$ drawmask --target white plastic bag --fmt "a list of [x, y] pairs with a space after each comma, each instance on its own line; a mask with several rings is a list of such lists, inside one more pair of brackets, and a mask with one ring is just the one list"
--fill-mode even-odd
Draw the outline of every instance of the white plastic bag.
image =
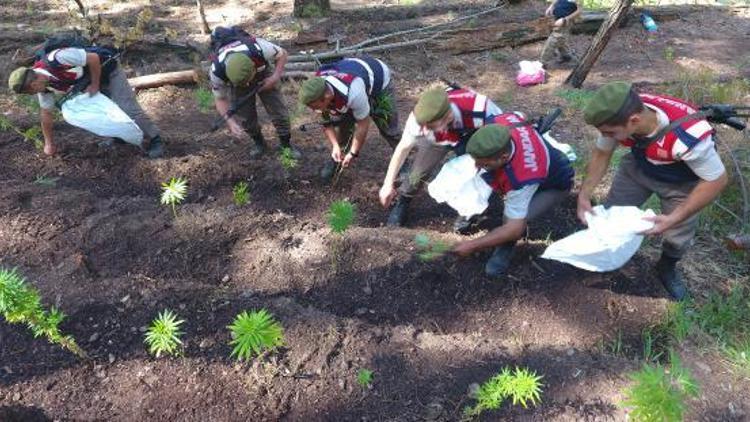
[[586, 217], [589, 228], [575, 233], [551, 244], [541, 257], [567, 263], [589, 271], [605, 272], [614, 270], [621, 267], [630, 260], [642, 243], [643, 235], [637, 234], [653, 227], [654, 223], [642, 218], [656, 215], [651, 209], [643, 211], [633, 206], [614, 206], [606, 209], [602, 206], [595, 206], [593, 215], [587, 212]]
[[515, 80], [519, 86], [529, 86], [544, 83], [546, 74], [543, 65], [540, 61], [521, 61], [519, 64], [520, 69]]
[[558, 141], [548, 132], [543, 135], [543, 137], [550, 145], [564, 154], [565, 154], [568, 159], [571, 163], [575, 162], [577, 160], [577, 156], [572, 146], [568, 144], [562, 143]]
[[128, 143], [141, 146], [143, 139], [143, 132], [133, 120], [118, 106], [111, 99], [100, 93], [93, 95], [85, 94], [80, 94], [64, 102], [62, 106], [62, 114], [65, 121], [72, 125], [83, 129], [103, 137], [119, 138]]
[[492, 188], [480, 177], [484, 170], [478, 171], [474, 160], [468, 153], [447, 161], [441, 169], [437, 176], [428, 186], [428, 193], [439, 203], [446, 203], [458, 212], [461, 216], [468, 217], [482, 213], [488, 206]]

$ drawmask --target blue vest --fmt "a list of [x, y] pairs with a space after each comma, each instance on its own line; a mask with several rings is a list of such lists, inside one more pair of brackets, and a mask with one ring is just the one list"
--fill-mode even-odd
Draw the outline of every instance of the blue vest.
[[361, 78], [364, 82], [369, 97], [374, 97], [380, 94], [384, 88], [384, 65], [380, 61], [368, 56], [364, 56], [360, 58], [346, 58], [334, 63], [321, 66], [319, 74], [325, 75], [332, 72], [349, 74]]

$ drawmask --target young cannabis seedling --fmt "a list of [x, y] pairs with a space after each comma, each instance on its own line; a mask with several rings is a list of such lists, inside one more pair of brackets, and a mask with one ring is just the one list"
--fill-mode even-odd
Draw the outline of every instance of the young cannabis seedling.
[[72, 336], [64, 335], [60, 332], [59, 325], [66, 315], [52, 307], [49, 311], [44, 310], [39, 293], [33, 286], [28, 285], [23, 277], [14, 269], [0, 268], [0, 312], [8, 323], [27, 324], [35, 337], [45, 336], [50, 343], [57, 344], [85, 360], [86, 354], [77, 344]]
[[169, 182], [165, 183], [162, 183], [162, 187], [161, 204], [164, 205], [171, 206], [174, 215], [176, 218], [176, 205], [179, 205], [186, 197], [188, 185], [186, 179], [179, 177], [181, 178], [171, 178]]
[[373, 379], [373, 371], [363, 368], [358, 371], [357, 376], [357, 382], [360, 386], [364, 388], [368, 388], [371, 386]]
[[356, 210], [354, 205], [347, 200], [339, 200], [332, 203], [327, 214], [328, 222], [333, 232], [340, 235], [342, 234], [350, 227], [354, 220]]
[[37, 125], [24, 130], [13, 124], [11, 120], [4, 115], [0, 115], [0, 130], [7, 131], [12, 131], [21, 136], [24, 140], [32, 143], [36, 149], [41, 151], [44, 147], [44, 141], [39, 137], [42, 133], [40, 128]]
[[212, 111], [214, 107], [214, 100], [213, 93], [207, 88], [202, 87], [195, 90], [194, 93], [195, 99], [199, 110], [203, 113], [208, 113]]
[[630, 408], [629, 416], [631, 420], [638, 422], [663, 421], [668, 422], [677, 422], [682, 421], [687, 399], [698, 395], [698, 387], [688, 370], [682, 366], [678, 356], [674, 353], [670, 353], [671, 368], [667, 370], [658, 363], [654, 366], [646, 365], [639, 371], [630, 375], [634, 385], [624, 391], [626, 398], [620, 405]]
[[288, 172], [297, 167], [298, 161], [294, 156], [292, 149], [288, 147], [284, 147], [280, 150], [278, 159], [284, 170]]
[[232, 324], [227, 327], [230, 331], [232, 339], [230, 345], [233, 349], [230, 355], [240, 360], [249, 360], [254, 354], [259, 355], [265, 350], [272, 350], [284, 344], [283, 337], [283, 327], [272, 316], [267, 310], [262, 309], [258, 311], [244, 311], [236, 317]]
[[46, 187], [55, 187], [57, 182], [59, 179], [59, 177], [51, 177], [41, 176], [41, 175], [36, 177], [34, 181], [35, 184]]
[[415, 237], [414, 241], [417, 249], [418, 250], [417, 255], [419, 259], [426, 262], [434, 260], [443, 256], [450, 251], [451, 245], [445, 242], [437, 240], [432, 240], [426, 233], [418, 233]]
[[486, 410], [493, 410], [498, 409], [507, 398], [511, 398], [513, 405], [520, 404], [526, 409], [529, 403], [535, 405], [541, 401], [540, 397], [542, 385], [540, 381], [543, 376], [537, 376], [534, 372], [524, 368], [520, 368], [516, 367], [512, 372], [509, 367], [505, 367], [496, 375], [481, 385], [476, 394], [476, 405], [472, 407], [467, 407], [464, 411], [465, 416], [471, 418], [479, 415]]
[[247, 182], [241, 181], [236, 184], [233, 189], [233, 195], [234, 201], [237, 206], [243, 206], [249, 202], [249, 186]]
[[174, 356], [179, 354], [183, 342], [179, 339], [184, 333], [179, 330], [180, 326], [185, 320], [178, 320], [176, 314], [169, 310], [163, 310], [152, 322], [146, 333], [144, 341], [148, 346], [149, 352], [159, 358], [161, 354], [170, 355]]

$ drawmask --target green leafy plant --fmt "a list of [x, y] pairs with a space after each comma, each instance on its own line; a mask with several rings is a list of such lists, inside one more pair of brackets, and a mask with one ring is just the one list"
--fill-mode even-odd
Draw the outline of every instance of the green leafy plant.
[[35, 337], [45, 336], [50, 343], [57, 344], [82, 358], [87, 358], [86, 354], [78, 345], [72, 336], [62, 334], [58, 325], [64, 320], [65, 315], [53, 307], [48, 312], [43, 308], [39, 293], [34, 287], [29, 285], [24, 278], [14, 269], [0, 268], [0, 312], [8, 323], [14, 323], [25, 324], [32, 332]]
[[145, 335], [144, 341], [148, 346], [150, 353], [158, 358], [162, 354], [175, 356], [179, 354], [182, 344], [180, 338], [183, 333], [179, 329], [184, 320], [178, 320], [176, 314], [169, 310], [163, 310], [152, 322]]
[[368, 369], [363, 368], [358, 371], [357, 376], [357, 382], [361, 387], [365, 388], [369, 388], [372, 384], [374, 372]]
[[251, 358], [254, 354], [258, 355], [266, 350], [272, 350], [284, 344], [283, 335], [283, 329], [280, 323], [277, 322], [267, 310], [263, 309], [256, 311], [244, 311], [237, 316], [231, 325], [227, 327], [230, 331], [232, 339], [229, 346], [234, 346], [230, 356], [234, 356], [239, 360], [246, 360]]
[[243, 206], [249, 202], [249, 184], [243, 181], [240, 181], [234, 186], [233, 191], [233, 195], [234, 201], [237, 206]]
[[479, 416], [483, 412], [487, 410], [495, 410], [499, 408], [506, 399], [511, 398], [513, 406], [519, 404], [525, 408], [530, 404], [537, 405], [541, 400], [541, 389], [542, 385], [540, 381], [542, 377], [525, 368], [516, 367], [513, 371], [508, 367], [504, 367], [500, 373], [491, 378], [480, 386], [476, 394], [476, 405], [464, 408], [464, 415], [468, 418]]
[[327, 12], [317, 4], [308, 4], [303, 6], [299, 13], [299, 17], [306, 18], [314, 18], [326, 16]]
[[278, 159], [283, 168], [288, 172], [298, 166], [298, 160], [294, 156], [292, 149], [288, 147], [285, 147], [280, 150]]
[[186, 179], [179, 177], [181, 178], [172, 178], [167, 182], [162, 184], [161, 204], [164, 205], [171, 206], [174, 215], [176, 218], [176, 209], [175, 207], [183, 202], [187, 193], [188, 184]]
[[668, 46], [663, 49], [663, 55], [664, 59], [671, 62], [674, 61], [675, 57], [675, 51], [673, 47], [669, 46]]
[[37, 125], [24, 130], [17, 126], [4, 115], [0, 115], [0, 130], [7, 131], [12, 131], [21, 136], [26, 141], [32, 143], [37, 150], [42, 150], [44, 147], [44, 141], [40, 137], [42, 133], [40, 128]]
[[200, 87], [194, 91], [194, 96], [199, 110], [203, 113], [210, 113], [214, 108], [214, 100], [213, 93], [208, 89], [204, 87]]
[[40, 175], [35, 178], [34, 182], [35, 184], [47, 187], [55, 187], [57, 182], [59, 179], [59, 177], [48, 177]]
[[418, 251], [417, 255], [419, 259], [426, 262], [434, 260], [443, 256], [450, 251], [452, 246], [446, 242], [431, 239], [426, 233], [418, 233], [414, 239], [415, 244]]
[[350, 227], [354, 220], [356, 209], [354, 205], [347, 200], [339, 200], [333, 202], [330, 207], [327, 216], [329, 225], [334, 233], [341, 235]]
[[395, 107], [394, 101], [392, 96], [388, 94], [384, 92], [374, 98], [372, 111], [371, 115], [382, 124], [388, 124], [391, 116]]
[[631, 419], [637, 422], [677, 422], [682, 421], [687, 399], [697, 396], [699, 390], [694, 380], [687, 369], [682, 366], [679, 357], [674, 353], [670, 353], [670, 360], [671, 364], [669, 370], [659, 364], [651, 365], [645, 365], [641, 370], [634, 373], [630, 376], [634, 384], [623, 392], [626, 398], [620, 405], [630, 409], [629, 415]]

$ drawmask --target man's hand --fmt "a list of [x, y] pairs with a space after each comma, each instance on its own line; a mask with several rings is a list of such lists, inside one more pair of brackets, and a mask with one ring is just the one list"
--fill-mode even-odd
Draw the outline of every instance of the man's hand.
[[648, 235], [658, 235], [662, 234], [667, 230], [674, 226], [677, 222], [672, 216], [671, 214], [666, 215], [660, 214], [652, 217], [643, 217], [644, 220], [653, 222], [655, 226], [650, 229], [642, 232], [639, 234]]
[[545, 16], [550, 17], [552, 16], [553, 12], [553, 5], [551, 5], [546, 9], [545, 14]]
[[383, 185], [379, 192], [379, 197], [381, 205], [386, 208], [389, 207], [393, 200], [397, 194], [397, 192], [393, 185]]
[[92, 82], [85, 90], [89, 95], [89, 96], [93, 96], [100, 91], [100, 86], [98, 83], [96, 84]]
[[475, 250], [470, 240], [457, 243], [451, 250], [451, 253], [455, 254], [461, 257], [466, 257], [472, 254]]
[[54, 155], [56, 152], [56, 147], [53, 142], [45, 142], [43, 152], [44, 150], [45, 155], [50, 156]]
[[350, 152], [346, 154], [342, 162], [342, 167], [346, 168], [350, 166], [356, 157]]
[[592, 214], [596, 214], [593, 210], [590, 198], [586, 195], [579, 193], [577, 203], [577, 217], [584, 225], [588, 225], [585, 216], [587, 212]]
[[271, 89], [280, 81], [280, 77], [274, 74], [264, 79], [263, 80], [259, 89], [258, 92], [263, 92]]
[[560, 28], [564, 26], [566, 21], [565, 22], [565, 18], [561, 18], [556, 20], [555, 19], [554, 26], [556, 28]]
[[331, 154], [331, 158], [336, 162], [339, 163], [343, 161], [342, 152], [340, 146], [336, 144], [332, 148]]
[[227, 125], [232, 135], [233, 136], [238, 139], [246, 139], [250, 137], [245, 130], [233, 119], [229, 119], [227, 122]]

